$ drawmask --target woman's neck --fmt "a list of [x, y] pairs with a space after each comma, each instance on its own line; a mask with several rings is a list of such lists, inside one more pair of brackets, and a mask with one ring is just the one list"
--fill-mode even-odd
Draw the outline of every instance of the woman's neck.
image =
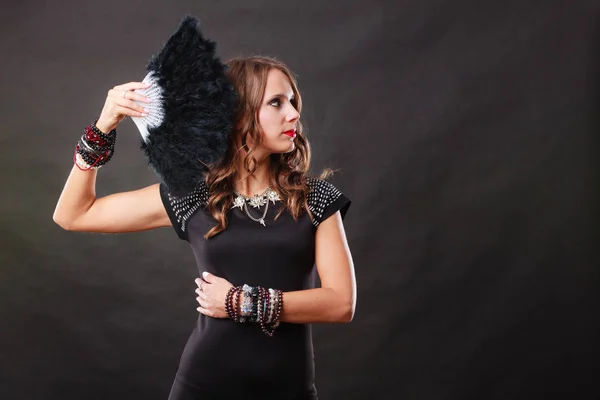
[[235, 179], [235, 189], [241, 194], [250, 197], [254, 195], [263, 193], [271, 184], [270, 156], [267, 156], [259, 161], [253, 174], [249, 175], [245, 170], [243, 157], [240, 157], [237, 162], [237, 172]]

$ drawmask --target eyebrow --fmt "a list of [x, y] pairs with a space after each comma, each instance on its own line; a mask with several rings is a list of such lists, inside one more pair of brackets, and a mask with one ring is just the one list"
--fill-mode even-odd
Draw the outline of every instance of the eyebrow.
[[[280, 94], [275, 94], [271, 96], [268, 97], [272, 99], [277, 98], [287, 98], [289, 97], [283, 94], [279, 93]], [[295, 94], [293, 92], [290, 97], [290, 99], [291, 99], [295, 98]]]

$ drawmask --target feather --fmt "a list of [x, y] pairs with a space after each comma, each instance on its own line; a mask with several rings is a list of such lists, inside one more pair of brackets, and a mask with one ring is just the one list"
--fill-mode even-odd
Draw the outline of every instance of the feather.
[[216, 43], [205, 38], [201, 32], [199, 19], [186, 15], [158, 54], [154, 55], [149, 62], [147, 68], [148, 73], [143, 81], [153, 83], [149, 88], [135, 91], [152, 98], [152, 104], [139, 103], [150, 110], [147, 117], [132, 118], [142, 136], [141, 150], [147, 158], [151, 168], [174, 195], [190, 193], [204, 177], [211, 167], [221, 162], [227, 150], [233, 126], [234, 113], [237, 97], [233, 87], [226, 77], [226, 67], [216, 55]]

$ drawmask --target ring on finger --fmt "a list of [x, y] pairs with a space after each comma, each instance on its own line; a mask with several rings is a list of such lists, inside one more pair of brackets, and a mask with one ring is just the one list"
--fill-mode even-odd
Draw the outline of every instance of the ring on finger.
[[123, 98], [127, 99], [126, 94], [129, 92], [126, 90], [124, 90], [123, 94]]

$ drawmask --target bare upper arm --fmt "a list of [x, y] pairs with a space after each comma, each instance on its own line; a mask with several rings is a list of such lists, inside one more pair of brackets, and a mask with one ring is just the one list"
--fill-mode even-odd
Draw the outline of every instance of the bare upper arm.
[[138, 190], [118, 193], [96, 199], [88, 210], [63, 228], [74, 231], [113, 233], [133, 232], [147, 230], [171, 225], [169, 218], [160, 197], [159, 184], [155, 184]]
[[315, 239], [316, 252], [315, 256], [316, 266], [321, 282], [321, 286], [333, 289], [341, 295], [347, 298], [352, 304], [353, 309], [356, 301], [356, 282], [353, 261], [346, 237], [340, 212], [338, 211], [320, 223], [317, 229]]

